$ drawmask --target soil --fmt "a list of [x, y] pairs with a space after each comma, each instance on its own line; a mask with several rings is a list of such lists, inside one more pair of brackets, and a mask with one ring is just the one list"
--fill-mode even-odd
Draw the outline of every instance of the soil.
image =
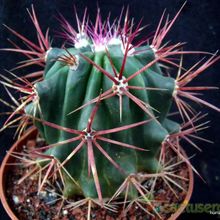
[[[42, 191], [38, 194], [38, 179], [36, 175], [25, 179], [21, 184], [17, 184], [19, 179], [25, 175], [29, 171], [30, 167], [26, 167], [22, 165], [20, 166], [13, 166], [8, 176], [6, 186], [7, 184], [7, 196], [10, 206], [18, 218], [20, 220], [87, 220], [88, 210], [88, 205], [86, 204], [80, 207], [73, 209], [67, 207], [71, 202], [75, 202], [83, 198], [75, 198], [66, 200], [62, 200], [60, 183], [57, 179], [52, 185], [48, 180]], [[168, 219], [184, 201], [188, 187], [188, 182], [181, 179], [174, 180], [183, 188], [187, 190], [184, 191], [174, 185], [171, 184], [177, 195], [177, 197], [162, 179], [158, 179], [155, 186], [153, 204], [156, 209], [163, 219]], [[110, 220], [152, 220], [159, 219], [148, 205], [143, 205], [147, 212], [140, 208], [137, 204], [133, 204], [126, 214], [123, 211], [123, 206], [118, 199], [118, 212], [116, 213], [94, 205], [91, 209], [90, 220], [94, 219], [99, 220], [103, 219]], [[189, 178], [187, 166], [185, 163], [180, 163], [177, 168], [177, 172], [174, 173], [185, 178]], [[30, 139], [24, 147], [24, 151], [28, 148], [43, 146], [44, 142], [41, 140], [36, 141]], [[148, 188], [152, 183], [152, 179], [147, 180], [149, 181], [144, 182], [144, 186]], [[168, 157], [171, 158], [175, 157], [174, 153], [170, 151]], [[15, 162], [20, 163], [20, 159], [16, 159]], [[154, 214], [154, 217], [151, 215], [149, 213]], [[174, 160], [177, 161], [178, 157]]]

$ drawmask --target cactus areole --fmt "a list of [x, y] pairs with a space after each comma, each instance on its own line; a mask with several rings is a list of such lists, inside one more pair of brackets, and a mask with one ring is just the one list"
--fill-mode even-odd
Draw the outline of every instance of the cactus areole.
[[[136, 37], [142, 31], [141, 22], [134, 26], [133, 19], [129, 20], [127, 11], [111, 24], [109, 19], [102, 21], [99, 9], [94, 25], [87, 20], [87, 10], [81, 22], [76, 14], [78, 28], [78, 32], [67, 22], [63, 16], [59, 18], [63, 32], [59, 34], [69, 46], [64, 46], [60, 49], [52, 46], [49, 41], [48, 32], [44, 35], [40, 28], [33, 8], [31, 13], [29, 13], [37, 31], [39, 45], [33, 43], [10, 28], [7, 28], [25, 42], [26, 49], [15, 48], [6, 50], [22, 53], [31, 59], [18, 68], [36, 64], [44, 67], [42, 72], [29, 75], [25, 80], [18, 79], [27, 86], [19, 87], [19, 83], [13, 86], [7, 81], [2, 84], [17, 89], [26, 94], [20, 107], [15, 110], [15, 114], [24, 109], [23, 117], [28, 117], [32, 119], [48, 145], [32, 152], [37, 157], [38, 165], [47, 169], [42, 185], [51, 175], [60, 174], [64, 186], [63, 194], [66, 199], [76, 196], [102, 200], [114, 197], [115, 193], [121, 194], [124, 181], [130, 179], [134, 187], [127, 188], [126, 197], [136, 199], [141, 191], [140, 187], [141, 181], [137, 178], [142, 174], [156, 174], [161, 172], [163, 166], [162, 161], [165, 145], [173, 149], [184, 162], [190, 164], [189, 160], [179, 152], [179, 144], [181, 139], [187, 140], [189, 144], [195, 145], [190, 139], [191, 137], [198, 138], [196, 134], [203, 124], [197, 126], [193, 123], [204, 117], [197, 113], [184, 101], [188, 99], [207, 106], [219, 111], [219, 109], [196, 96], [198, 91], [216, 88], [214, 87], [194, 87], [186, 85], [191, 81], [219, 58], [215, 53], [201, 65], [198, 63], [188, 70], [182, 68], [182, 55], [200, 52], [183, 51], [181, 42], [171, 46], [162, 42], [178, 16], [181, 10], [177, 14], [172, 21], [167, 20], [163, 23], [163, 15], [153, 38], [136, 41]], [[182, 126], [178, 123], [170, 119], [171, 107], [174, 101], [184, 122]], [[170, 72], [169, 66], [177, 68], [175, 79]], [[30, 83], [27, 79], [36, 76], [40, 78]]]

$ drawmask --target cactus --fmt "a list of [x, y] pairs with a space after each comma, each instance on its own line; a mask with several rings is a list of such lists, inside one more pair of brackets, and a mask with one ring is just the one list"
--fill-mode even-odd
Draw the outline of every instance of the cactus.
[[[99, 199], [100, 204], [108, 198], [115, 198], [115, 192], [122, 193], [125, 182], [129, 180], [133, 185], [123, 195], [134, 200], [140, 194], [145, 197], [137, 177], [143, 173], [156, 174], [164, 170], [161, 161], [167, 146], [174, 150], [183, 161], [190, 164], [189, 160], [180, 153], [178, 149], [180, 139], [184, 139], [197, 148], [190, 138], [200, 138], [195, 135], [204, 126], [194, 124], [204, 116], [195, 112], [185, 100], [188, 99], [220, 111], [217, 107], [197, 97], [197, 92], [209, 89], [217, 89], [213, 87], [194, 87], [188, 84], [220, 58], [215, 53], [203, 64], [198, 63], [188, 70], [184, 70], [182, 66], [182, 58], [184, 54], [201, 53], [203, 52], [181, 51], [183, 44], [179, 43], [172, 45], [162, 44], [163, 40], [173, 25], [182, 9], [177, 14], [171, 21], [167, 20], [162, 25], [163, 15], [151, 43], [148, 38], [136, 43], [135, 38], [142, 31], [141, 22], [135, 26], [133, 20], [129, 20], [128, 10], [119, 17], [118, 21], [111, 24], [109, 18], [103, 22], [99, 10], [94, 26], [88, 22], [86, 9], [82, 21], [76, 16], [78, 27], [78, 32], [74, 29], [63, 16], [58, 17], [63, 31], [60, 35], [71, 47], [53, 48], [49, 40], [48, 30], [45, 35], [40, 28], [34, 9], [29, 13], [37, 31], [38, 39], [38, 44], [33, 43], [14, 30], [5, 26], [13, 33], [23, 41], [28, 48], [22, 49], [16, 43], [14, 49], [9, 48], [4, 50], [22, 53], [29, 59], [17, 67], [18, 69], [32, 65], [43, 66], [43, 70], [31, 73], [22, 78], [16, 76], [16, 83], [5, 76], [1, 83], [8, 87], [18, 90], [24, 94], [21, 104], [17, 103], [3, 128], [7, 127], [16, 121], [20, 121], [19, 127], [21, 134], [30, 120], [36, 125], [41, 135], [46, 140], [47, 145], [35, 150], [29, 154], [35, 155], [35, 163], [42, 168], [48, 168], [38, 190], [42, 189], [47, 179], [58, 173], [64, 184], [63, 194], [65, 198], [69, 198], [80, 195], [86, 198]], [[173, 102], [177, 104], [184, 125], [170, 119], [171, 107]], [[164, 69], [167, 64], [178, 68], [177, 77], [170, 76]], [[181, 56], [179, 64], [173, 61], [172, 56]], [[17, 114], [21, 115], [17, 119], [12, 120]], [[9, 95], [13, 98], [12, 94], [7, 90]]]

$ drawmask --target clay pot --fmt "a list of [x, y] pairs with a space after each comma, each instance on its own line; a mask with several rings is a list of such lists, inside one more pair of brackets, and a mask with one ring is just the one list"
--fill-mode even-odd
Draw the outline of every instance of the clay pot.
[[23, 147], [27, 142], [28, 140], [32, 140], [36, 139], [38, 132], [36, 128], [35, 127], [31, 127], [18, 141], [17, 140], [14, 144], [10, 149], [6, 155], [1, 165], [0, 176], [0, 195], [1, 201], [7, 213], [12, 220], [18, 220], [18, 219], [11, 209], [7, 201], [6, 194], [6, 178], [8, 174], [7, 174], [9, 169], [11, 169], [11, 166], [7, 166], [7, 163], [13, 163], [15, 158], [9, 155], [13, 152], [18, 152], [22, 151]]
[[[6, 179], [7, 173], [11, 166], [7, 166], [7, 163], [13, 163], [15, 158], [9, 155], [13, 152], [18, 152], [22, 151], [23, 147], [27, 142], [29, 140], [35, 140], [37, 136], [38, 132], [36, 128], [32, 127], [16, 142], [14, 144], [8, 152], [8, 153], [5, 157], [2, 163], [0, 173], [0, 195], [1, 201], [7, 213], [12, 220], [19, 220], [13, 212], [10, 207], [7, 201], [6, 194]], [[188, 166], [189, 176], [189, 187], [184, 201], [177, 210], [168, 220], [174, 220], [178, 218], [184, 210], [186, 207], [191, 197], [193, 189], [194, 180], [193, 176], [193, 172], [190, 166]], [[181, 150], [183, 155], [186, 156], [185, 151]]]

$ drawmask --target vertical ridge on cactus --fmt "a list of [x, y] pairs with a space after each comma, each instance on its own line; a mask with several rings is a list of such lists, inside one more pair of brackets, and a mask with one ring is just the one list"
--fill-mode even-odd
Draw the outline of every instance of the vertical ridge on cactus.
[[[219, 111], [219, 108], [198, 97], [199, 92], [218, 88], [213, 86], [192, 86], [191, 82], [209, 67], [219, 60], [220, 56], [206, 52], [182, 50], [184, 43], [177, 43], [173, 45], [163, 42], [166, 36], [176, 21], [186, 3], [185, 2], [173, 19], [165, 18], [165, 10], [160, 20], [154, 35], [135, 42], [136, 37], [143, 31], [142, 20], [135, 25], [134, 20], [129, 18], [129, 11], [123, 9], [119, 17], [111, 23], [110, 15], [103, 21], [99, 7], [94, 24], [89, 18], [86, 8], [81, 22], [75, 8], [77, 31], [60, 13], [58, 20], [61, 24], [61, 31], [57, 32], [58, 36], [65, 40], [61, 48], [52, 47], [49, 35], [49, 28], [44, 32], [40, 26], [33, 6], [28, 13], [36, 30], [36, 44], [6, 25], [6, 28], [24, 43], [24, 49], [10, 41], [15, 48], [5, 48], [1, 50], [20, 53], [26, 56], [27, 60], [20, 62], [14, 71], [33, 65], [40, 66], [41, 70], [20, 77], [11, 72], [7, 71], [14, 79], [7, 76], [1, 75], [0, 83], [4, 86], [13, 103], [12, 105], [1, 99], [0, 101], [10, 107], [13, 111], [8, 117], [1, 130], [14, 125], [18, 126], [19, 136], [31, 120], [37, 128], [47, 144], [27, 153], [27, 159], [16, 153], [12, 155], [22, 160], [28, 165], [37, 165], [18, 181], [22, 183], [26, 178], [39, 173], [39, 191], [41, 191], [49, 178], [60, 179], [63, 185], [63, 198], [83, 196], [82, 200], [69, 206], [77, 207], [87, 203], [91, 212], [91, 204], [95, 203], [108, 209], [114, 210], [111, 202], [119, 197], [124, 199], [124, 208], [129, 200], [143, 208], [142, 202], [150, 207], [154, 214], [145, 209], [148, 214], [162, 218], [147, 195], [153, 192], [142, 185], [142, 181], [150, 177], [161, 178], [173, 193], [177, 197], [174, 187], [185, 190], [175, 179], [185, 178], [175, 174], [172, 170], [176, 165], [166, 161], [166, 155], [167, 149], [172, 149], [180, 160], [180, 163], [185, 162], [199, 175], [195, 168], [190, 164], [190, 158], [185, 157], [180, 150], [182, 139], [198, 150], [202, 151], [192, 139], [205, 141], [210, 143], [210, 141], [197, 135], [201, 131], [207, 128], [208, 121], [197, 124], [199, 120], [203, 120], [205, 115], [198, 113], [187, 103], [187, 99]], [[183, 55], [198, 53], [212, 55], [204, 62], [200, 61], [187, 70], [183, 66]], [[170, 119], [171, 107], [174, 101], [184, 124], [182, 124]], [[21, 95], [18, 101], [8, 89], [13, 89]], [[172, 76], [169, 65], [177, 69], [176, 78]], [[164, 68], [169, 71], [165, 74]]]

